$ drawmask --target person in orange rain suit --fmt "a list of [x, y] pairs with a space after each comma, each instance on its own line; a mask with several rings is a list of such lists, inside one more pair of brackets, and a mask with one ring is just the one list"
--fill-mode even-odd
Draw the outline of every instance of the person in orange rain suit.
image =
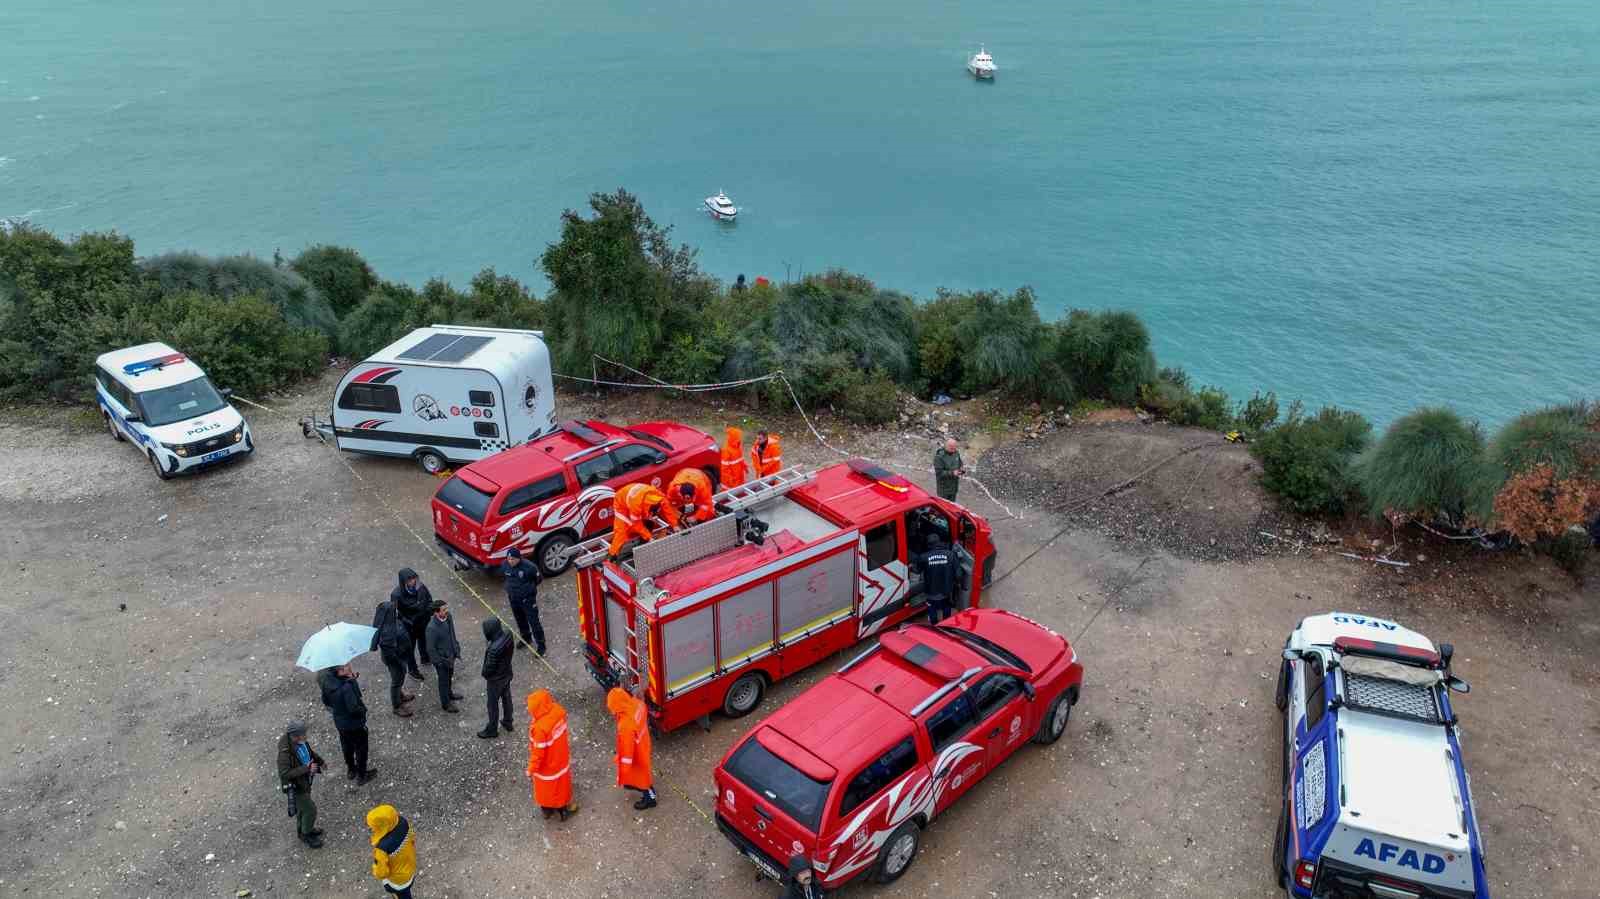
[[669, 502], [679, 513], [685, 525], [707, 521], [715, 515], [712, 505], [712, 486], [710, 478], [701, 470], [693, 468], [684, 468], [677, 473], [669, 484], [666, 493]]
[[617, 725], [617, 745], [615, 758], [618, 785], [641, 793], [643, 797], [634, 804], [634, 808], [641, 811], [657, 806], [657, 799], [651, 769], [652, 744], [648, 724], [648, 714], [645, 704], [620, 687], [614, 687], [607, 694], [607, 706]]
[[783, 468], [782, 460], [781, 441], [777, 434], [760, 429], [757, 433], [757, 439], [751, 450], [752, 468], [756, 477], [764, 477], [775, 474]]
[[529, 757], [527, 773], [531, 780], [534, 800], [546, 818], [558, 815], [562, 821], [579, 810], [578, 804], [574, 801], [570, 765], [570, 749], [566, 713], [563, 707], [554, 701], [547, 690], [539, 689], [528, 695], [526, 705], [529, 715]]
[[613, 532], [609, 553], [614, 557], [618, 555], [631, 537], [638, 537], [648, 542], [653, 536], [649, 522], [649, 517], [656, 516], [663, 518], [671, 527], [677, 527], [679, 523], [677, 511], [660, 490], [646, 483], [628, 484], [616, 492], [613, 507]]
[[726, 430], [726, 439], [720, 455], [720, 482], [723, 489], [740, 486], [744, 483], [747, 477], [747, 472], [742, 443], [742, 432], [739, 428], [729, 426]]

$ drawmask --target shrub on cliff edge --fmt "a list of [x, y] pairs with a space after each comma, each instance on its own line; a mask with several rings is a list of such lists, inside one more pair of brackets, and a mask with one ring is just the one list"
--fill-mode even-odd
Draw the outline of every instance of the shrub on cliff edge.
[[1394, 510], [1425, 521], [1438, 519], [1458, 528], [1486, 524], [1493, 515], [1493, 496], [1497, 482], [1484, 455], [1485, 442], [1479, 426], [1447, 408], [1431, 407], [1417, 410], [1395, 421], [1369, 453], [1360, 460], [1357, 469], [1358, 485], [1367, 499], [1370, 512], [1377, 517]]
[[1359, 413], [1326, 406], [1314, 416], [1305, 417], [1299, 403], [1293, 403], [1282, 424], [1267, 430], [1250, 448], [1263, 467], [1262, 484], [1266, 489], [1282, 498], [1291, 509], [1304, 514], [1339, 514], [1356, 494], [1352, 468], [1353, 460], [1370, 442], [1371, 424]]

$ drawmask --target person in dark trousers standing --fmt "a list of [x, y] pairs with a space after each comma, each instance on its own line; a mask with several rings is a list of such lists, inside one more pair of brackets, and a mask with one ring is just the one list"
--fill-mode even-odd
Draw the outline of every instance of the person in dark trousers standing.
[[455, 665], [461, 655], [453, 621], [448, 612], [447, 604], [441, 600], [434, 600], [431, 604], [433, 613], [427, 625], [425, 636], [428, 651], [437, 674], [440, 703], [444, 711], [451, 713], [460, 712], [453, 700], [464, 699], [463, 695], [453, 692], [453, 674]]
[[513, 661], [515, 646], [512, 636], [506, 632], [497, 618], [490, 618], [482, 622], [482, 631], [487, 642], [481, 674], [486, 682], [488, 721], [484, 729], [476, 734], [481, 738], [490, 739], [498, 737], [496, 726], [497, 717], [504, 730], [511, 732], [513, 725], [510, 686], [513, 674]]
[[323, 761], [306, 740], [306, 725], [299, 721], [291, 721], [277, 742], [277, 767], [281, 785], [289, 794], [291, 807], [296, 820], [298, 838], [310, 848], [321, 848], [323, 830], [316, 827], [317, 809], [311, 798], [311, 787], [314, 777], [322, 771]]
[[407, 693], [403, 690], [408, 662], [413, 665], [410, 633], [408, 626], [401, 615], [396, 602], [392, 598], [378, 604], [372, 626], [376, 629], [370, 649], [379, 651], [390, 676], [390, 697], [394, 714], [400, 717], [411, 717], [413, 713], [408, 703], [416, 698], [414, 694]]
[[339, 736], [349, 778], [357, 780], [358, 785], [365, 785], [377, 772], [368, 766], [369, 733], [367, 727], [367, 712], [357, 680], [358, 675], [350, 665], [322, 669], [318, 677], [323, 702], [329, 709]]
[[964, 464], [955, 439], [950, 438], [934, 453], [934, 470], [936, 481], [936, 492], [939, 497], [951, 501], [956, 501], [959, 485], [959, 478], [965, 474]]
[[426, 627], [433, 613], [431, 608], [433, 600], [427, 587], [421, 583], [415, 571], [409, 568], [403, 568], [398, 571], [398, 585], [391, 590], [390, 599], [395, 603], [406, 625], [415, 652], [408, 652], [406, 662], [409, 673], [420, 682], [425, 680], [418, 664], [425, 665], [431, 664], [428, 648], [424, 640]]
[[508, 599], [524, 645], [533, 645], [540, 657], [546, 654], [546, 637], [540, 620], [537, 602], [537, 590], [542, 576], [538, 566], [523, 558], [519, 550], [512, 548], [507, 551], [506, 559], [502, 567]]
[[952, 600], [955, 564], [951, 552], [943, 546], [943, 542], [939, 534], [930, 534], [927, 543], [927, 550], [914, 558], [913, 565], [923, 572], [923, 585], [930, 624], [935, 624], [952, 614]]

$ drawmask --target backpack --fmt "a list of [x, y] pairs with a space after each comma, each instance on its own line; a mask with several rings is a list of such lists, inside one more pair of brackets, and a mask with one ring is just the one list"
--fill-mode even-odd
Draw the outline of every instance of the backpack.
[[400, 652], [405, 650], [409, 641], [409, 632], [401, 621], [398, 611], [391, 600], [379, 605], [378, 612], [380, 623], [377, 636], [378, 645], [382, 648], [394, 652]]

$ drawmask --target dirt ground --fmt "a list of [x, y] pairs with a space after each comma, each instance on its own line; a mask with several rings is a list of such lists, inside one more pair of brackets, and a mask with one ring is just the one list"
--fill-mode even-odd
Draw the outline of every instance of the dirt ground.
[[[381, 896], [369, 873], [364, 811], [388, 801], [411, 817], [418, 836], [418, 897], [651, 895], [700, 899], [778, 895], [709, 823], [712, 766], [757, 717], [675, 732], [656, 742], [661, 806], [641, 815], [611, 783], [609, 718], [581, 660], [570, 576], [546, 584], [540, 602], [552, 648], [550, 669], [518, 654], [514, 693], [547, 686], [570, 711], [581, 814], [565, 825], [545, 824], [530, 802], [524, 737], [475, 740], [483, 721], [481, 680], [463, 678], [463, 715], [442, 714], [428, 681], [409, 721], [387, 714], [383, 667], [370, 655], [357, 662], [370, 709], [375, 782], [356, 790], [337, 772], [314, 786], [328, 845], [314, 852], [298, 844], [274, 781], [273, 744], [288, 718], [309, 720], [313, 745], [339, 770], [337, 740], [310, 673], [292, 667], [301, 641], [325, 622], [368, 620], [401, 566], [412, 566], [456, 614], [469, 676], [482, 655], [480, 594], [505, 614], [499, 585], [482, 575], [459, 581], [432, 555], [427, 499], [437, 483], [407, 463], [345, 456], [301, 436], [294, 419], [326, 401], [327, 384], [271, 403], [285, 416], [247, 409], [261, 449], [247, 462], [165, 484], [79, 413], [35, 409], [0, 414], [0, 495], [10, 526], [0, 540], [1, 606], [0, 727], [0, 896]], [[989, 602], [1033, 617], [1072, 638], [1088, 671], [1082, 702], [1059, 744], [1022, 750], [929, 829], [916, 865], [894, 886], [850, 886], [848, 896], [1271, 897], [1268, 859], [1278, 808], [1278, 716], [1271, 702], [1278, 647], [1300, 616], [1334, 608], [1395, 618], [1458, 647], [1457, 671], [1476, 688], [1458, 704], [1495, 896], [1589, 898], [1600, 857], [1600, 666], [1595, 662], [1597, 592], [1540, 561], [1412, 542], [1385, 552], [1413, 563], [1405, 570], [1346, 559], [1308, 541], [1263, 552], [1254, 533], [1280, 523], [1254, 486], [1248, 457], [1239, 447], [1212, 446], [1175, 459], [1135, 487], [1060, 511], [1211, 434], [1128, 423], [1077, 425], [975, 457], [997, 439], [960, 408], [931, 412], [968, 441], [968, 459], [1005, 508], [964, 484], [962, 500], [993, 521], [1001, 559]], [[936, 427], [868, 432], [825, 423], [827, 441], [892, 463], [926, 486]], [[750, 413], [687, 400], [562, 396], [563, 416], [669, 414], [713, 431]], [[795, 420], [778, 419], [791, 463], [834, 460]], [[821, 665], [770, 692], [769, 711], [830, 669]]]

